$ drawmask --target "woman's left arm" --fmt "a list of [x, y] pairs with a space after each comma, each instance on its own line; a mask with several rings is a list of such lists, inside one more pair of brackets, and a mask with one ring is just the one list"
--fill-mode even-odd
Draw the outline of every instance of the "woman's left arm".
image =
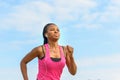
[[77, 71], [77, 66], [74, 59], [73, 54], [73, 50], [75, 50], [71, 47], [67, 45], [65, 48], [66, 58], [66, 62], [69, 72], [73, 75], [75, 75]]

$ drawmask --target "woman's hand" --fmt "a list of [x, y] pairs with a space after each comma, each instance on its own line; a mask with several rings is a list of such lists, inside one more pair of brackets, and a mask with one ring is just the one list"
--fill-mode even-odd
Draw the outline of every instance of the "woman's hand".
[[71, 46], [67, 45], [66, 48], [66, 56], [69, 57], [67, 56], [72, 57], [73, 57], [73, 52], [74, 50]]

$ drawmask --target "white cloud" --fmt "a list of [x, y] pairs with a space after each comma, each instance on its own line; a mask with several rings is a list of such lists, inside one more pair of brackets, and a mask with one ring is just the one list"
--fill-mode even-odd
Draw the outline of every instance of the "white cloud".
[[107, 5], [105, 11], [101, 13], [100, 21], [105, 22], [109, 22], [113, 23], [114, 22], [118, 22], [119, 24], [120, 12], [120, 1], [118, 0], [110, 0], [108, 7]]
[[94, 13], [90, 13], [92, 14], [89, 13], [87, 13], [82, 17], [82, 21], [83, 20], [87, 22], [95, 21], [100, 15], [100, 13], [96, 12]]
[[90, 58], [85, 58], [79, 60], [81, 61], [78, 61], [81, 67], [85, 67], [94, 66], [104, 65], [108, 65], [119, 64], [120, 62], [120, 54], [114, 54], [112, 55], [105, 56], [97, 57], [92, 58], [94, 57]]
[[[7, 51], [12, 50], [19, 50], [24, 47], [21, 46], [29, 45], [38, 44], [40, 42], [37, 40], [23, 40], [19, 41], [16, 41], [4, 42], [5, 43], [1, 42], [0, 43], [2, 46], [0, 46], [0, 50], [8, 49], [7, 50]], [[11, 46], [8, 46], [9, 45]]]
[[[99, 80], [97, 79], [104, 80], [119, 80], [120, 78], [119, 73], [120, 75], [120, 71], [119, 67], [120, 65], [116, 66], [114, 65], [120, 64], [120, 54], [118, 53], [119, 54], [115, 54], [107, 56], [99, 57], [95, 57], [79, 59], [76, 61], [78, 69], [77, 72], [78, 73], [74, 76], [70, 75], [70, 74], [67, 69], [68, 68], [65, 68], [63, 73], [62, 75], [62, 79], [65, 80], [63, 79], [70, 80], [89, 80], [87, 79], [94, 80]], [[96, 67], [97, 66], [99, 67]], [[102, 67], [103, 66], [105, 67]]]
[[7, 17], [6, 17], [0, 21], [2, 22], [1, 27], [1, 28], [10, 29], [15, 29], [21, 31], [27, 31], [31, 33], [32, 34], [37, 34], [42, 31], [42, 29], [45, 24], [45, 23], [50, 22], [49, 14], [51, 13], [51, 9], [52, 10], [50, 5], [43, 2], [29, 2], [25, 4], [24, 4], [11, 7], [13, 9], [12, 11], [14, 12], [8, 13]]
[[74, 27], [79, 28], [85, 28], [91, 30], [92, 29], [96, 29], [97, 30], [103, 28], [101, 24], [97, 24], [87, 23], [85, 24], [80, 24], [74, 25]]
[[120, 74], [120, 69], [118, 68], [113, 69], [109, 68], [108, 69], [106, 68], [107, 69], [103, 69], [91, 70], [81, 70], [80, 73], [81, 71], [81, 76], [83, 76], [82, 80], [88, 80], [86, 79], [95, 80], [99, 79], [102, 80], [119, 80], [120, 79], [119, 72]]
[[53, 21], [50, 19], [56, 19], [56, 22], [61, 22], [68, 21], [72, 20], [72, 21], [78, 18], [81, 14], [81, 13], [84, 14], [87, 10], [96, 6], [96, 2], [95, 2], [91, 0], [85, 0], [87, 1], [80, 0], [68, 1], [61, 0], [57, 1], [54, 1], [53, 4], [54, 5], [40, 1], [34, 1], [23, 3], [25, 4], [11, 6], [12, 12], [10, 13], [8, 13], [8, 15], [0, 20], [2, 24], [1, 25], [1, 30], [2, 28], [6, 29], [10, 29], [13, 28], [20, 31], [26, 31], [30, 32], [34, 34], [38, 34], [36, 33], [41, 32], [41, 28], [43, 28], [43, 26], [47, 23]]
[[[80, 6], [83, 6], [84, 8], [91, 8], [91, 7], [95, 7], [96, 6], [96, 2], [92, 0], [85, 0], [84, 2], [83, 0], [70, 0], [70, 1], [58, 0], [58, 1], [55, 1], [55, 4], [60, 6], [64, 6], [64, 7], [73, 7], [74, 8], [74, 7], [78, 7], [78, 8], [80, 7], [81, 8]], [[78, 6], [79, 6], [79, 7]]]
[[[20, 31], [27, 31], [31, 33], [32, 34], [37, 34], [42, 31], [43, 26], [47, 23], [55, 20], [55, 22], [60, 23], [64, 22], [65, 23], [70, 21], [74, 21], [73, 22], [77, 20], [77, 23], [80, 20], [84, 21], [83, 23], [81, 22], [79, 23], [84, 25], [82, 27], [93, 29], [99, 28], [102, 26], [99, 24], [92, 23], [95, 21], [96, 23], [100, 21], [105, 22], [107, 22], [115, 20], [115, 21], [119, 19], [120, 15], [119, 4], [120, 4], [119, 0], [111, 0], [110, 4], [107, 6], [104, 12], [101, 12], [89, 13], [90, 11], [98, 6], [98, 3], [96, 1], [92, 0], [73, 0], [69, 1], [59, 0], [57, 1], [53, 1], [52, 3], [48, 3], [40, 1], [35, 1], [27, 2], [23, 4], [15, 6], [11, 6], [12, 12], [8, 14], [6, 18], [0, 20], [2, 24], [1, 23], [1, 28], [6, 28], [10, 29], [12, 28], [16, 29]], [[89, 25], [86, 25], [87, 24]]]
[[111, 0], [112, 4], [116, 6], [116, 5], [119, 6], [120, 6], [119, 3], [120, 5], [120, 0]]
[[109, 30], [109, 32], [110, 34], [116, 36], [114, 35], [119, 36], [120, 36], [120, 28], [116, 28], [116, 29]]
[[11, 68], [0, 68], [0, 79], [5, 80], [17, 80], [18, 79], [22, 80], [21, 75], [20, 77], [20, 72], [19, 68], [13, 68], [9, 67]]
[[0, 8], [5, 7], [7, 7], [10, 6], [6, 3], [2, 1], [0, 1]]
[[62, 0], [58, 0], [60, 1], [55, 1], [54, 5], [55, 3], [55, 9], [56, 15], [55, 13], [57, 20], [62, 21], [74, 21], [78, 19], [79, 17], [80, 16], [81, 16], [88, 11], [88, 10], [97, 6], [96, 2], [95, 2], [91, 0], [84, 0], [86, 1], [80, 0], [72, 0], [68, 1]]
[[[16, 66], [18, 67], [10, 67], [0, 68], [0, 79], [3, 80], [23, 80], [22, 74], [20, 69], [20, 65]], [[36, 80], [37, 70], [37, 66], [35, 63], [34, 66], [30, 64], [28, 64], [29, 66], [27, 68], [28, 72], [29, 80]], [[19, 62], [18, 61], [18, 63], [19, 63]], [[36, 65], [36, 66], [35, 67], [35, 65]], [[7, 76], [7, 77], [6, 78], [6, 76]]]

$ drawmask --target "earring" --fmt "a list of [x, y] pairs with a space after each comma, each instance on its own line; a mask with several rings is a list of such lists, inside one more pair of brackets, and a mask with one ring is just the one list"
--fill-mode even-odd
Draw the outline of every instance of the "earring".
[[48, 35], [45, 35], [45, 37], [48, 37]]

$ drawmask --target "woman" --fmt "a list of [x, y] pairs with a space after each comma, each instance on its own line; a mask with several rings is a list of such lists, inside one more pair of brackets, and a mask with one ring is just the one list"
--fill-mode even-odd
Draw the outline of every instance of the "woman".
[[21, 70], [24, 80], [28, 80], [27, 69], [26, 64], [32, 60], [33, 59], [37, 57], [38, 59], [38, 71], [37, 80], [60, 80], [60, 79], [62, 72], [63, 69], [65, 65], [66, 64], [69, 71], [72, 75], [75, 75], [77, 70], [77, 68], [76, 64], [74, 60], [73, 53], [73, 48], [67, 45], [68, 46], [61, 46], [58, 44], [59, 36], [60, 38], [60, 33], [59, 29], [57, 25], [53, 23], [50, 23], [48, 24], [44, 27], [43, 32], [44, 44], [35, 48], [30, 52], [22, 59], [20, 64], [21, 66]]

